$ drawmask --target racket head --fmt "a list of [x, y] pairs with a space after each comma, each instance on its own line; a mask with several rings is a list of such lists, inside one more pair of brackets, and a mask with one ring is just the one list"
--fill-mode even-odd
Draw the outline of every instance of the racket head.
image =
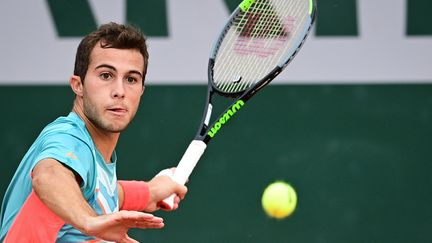
[[293, 58], [301, 47], [309, 32], [314, 21], [316, 13], [316, 4], [314, 0], [243, 0], [232, 14], [217, 39], [210, 55], [208, 71], [209, 86], [220, 95], [237, 98], [244, 94], [248, 90], [256, 90], [262, 88], [279, 74]]

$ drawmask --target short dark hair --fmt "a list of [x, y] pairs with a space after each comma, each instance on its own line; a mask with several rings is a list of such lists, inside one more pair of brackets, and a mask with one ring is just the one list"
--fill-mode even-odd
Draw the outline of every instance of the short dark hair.
[[84, 37], [78, 46], [75, 60], [74, 75], [79, 76], [83, 83], [87, 72], [90, 61], [90, 53], [99, 41], [102, 48], [131, 49], [138, 49], [142, 55], [144, 60], [143, 79], [143, 85], [145, 79], [148, 63], [148, 54], [146, 42], [146, 38], [142, 32], [136, 27], [129, 25], [118, 24], [110, 21], [110, 23], [102, 25], [96, 30]]

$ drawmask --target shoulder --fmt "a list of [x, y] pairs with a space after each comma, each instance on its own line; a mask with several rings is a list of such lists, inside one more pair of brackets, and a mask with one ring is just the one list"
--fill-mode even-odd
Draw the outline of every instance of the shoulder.
[[82, 143], [87, 144], [90, 148], [93, 143], [91, 138], [86, 129], [83, 121], [74, 113], [70, 113], [67, 117], [60, 117], [51, 123], [46, 126], [41, 133], [40, 138], [45, 141], [55, 140], [61, 142], [65, 142], [69, 143], [71, 142]]
[[37, 139], [37, 150], [38, 152], [35, 161], [40, 161], [49, 158], [54, 159], [63, 164], [78, 174], [83, 180], [83, 185], [87, 185], [91, 177], [95, 170], [95, 151], [93, 142], [85, 127], [84, 122], [73, 116], [70, 115], [66, 117], [60, 117], [45, 127]]
[[65, 160], [80, 158], [86, 161], [91, 161], [94, 156], [94, 144], [89, 134], [86, 129], [83, 121], [78, 118], [76, 114], [72, 113], [66, 117], [60, 117], [45, 127], [36, 141], [37, 146], [40, 152], [39, 158], [50, 157], [60, 160], [62, 162], [66, 162]]

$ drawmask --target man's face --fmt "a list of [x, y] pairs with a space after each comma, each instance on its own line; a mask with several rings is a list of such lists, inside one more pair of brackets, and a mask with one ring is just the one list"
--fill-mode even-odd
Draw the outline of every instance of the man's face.
[[96, 127], [104, 131], [117, 133], [123, 131], [131, 121], [137, 112], [141, 95], [143, 94], [144, 88], [142, 84], [143, 78], [144, 59], [140, 52], [134, 49], [125, 49], [101, 48], [99, 42], [94, 48], [90, 56], [90, 61], [83, 87], [83, 109], [84, 113], [90, 122]]

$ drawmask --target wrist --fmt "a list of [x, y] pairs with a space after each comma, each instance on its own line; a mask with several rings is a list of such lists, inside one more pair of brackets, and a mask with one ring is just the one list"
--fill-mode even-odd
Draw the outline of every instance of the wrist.
[[81, 232], [87, 235], [92, 235], [92, 229], [95, 223], [95, 220], [98, 216], [93, 209], [89, 206], [88, 207], [84, 212], [73, 215], [76, 217], [71, 218], [71, 220], [70, 224]]
[[149, 186], [146, 182], [142, 181], [128, 181], [120, 180], [118, 181], [121, 186], [123, 190], [123, 204], [121, 205], [121, 209], [126, 210], [142, 211], [145, 210], [150, 200], [151, 194]]

